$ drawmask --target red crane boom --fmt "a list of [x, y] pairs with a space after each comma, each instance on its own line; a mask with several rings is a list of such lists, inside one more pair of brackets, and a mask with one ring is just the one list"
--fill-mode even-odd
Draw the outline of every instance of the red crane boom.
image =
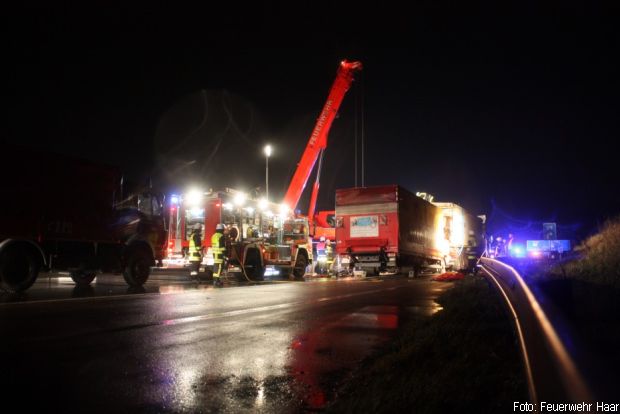
[[303, 154], [283, 200], [284, 204], [294, 211], [304, 190], [315, 163], [319, 158], [319, 170], [314, 185], [308, 213], [308, 219], [312, 224], [319, 186], [320, 171], [323, 152], [327, 145], [328, 133], [342, 101], [352, 82], [354, 73], [362, 68], [361, 62], [357, 61], [350, 62], [343, 60], [340, 64], [335, 81], [332, 86], [326, 102], [315, 125]]

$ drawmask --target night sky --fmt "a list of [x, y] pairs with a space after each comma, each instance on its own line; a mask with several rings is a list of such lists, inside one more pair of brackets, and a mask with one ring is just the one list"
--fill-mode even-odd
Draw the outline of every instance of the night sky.
[[398, 183], [414, 191], [431, 192], [436, 200], [457, 202], [475, 214], [499, 212], [523, 222], [555, 221], [565, 224], [581, 223], [584, 229], [620, 213], [618, 153], [620, 95], [619, 8], [593, 2], [518, 2], [497, 6], [494, 2], [463, 5], [457, 2], [430, 1], [398, 6], [379, 1], [368, 6], [352, 3], [325, 6], [315, 2], [253, 5], [250, 9], [240, 4], [181, 9], [108, 7], [94, 8], [36, 6], [8, 12], [5, 63], [9, 66], [2, 139], [116, 165], [139, 181], [152, 177], [153, 183], [170, 191], [181, 191], [193, 184], [249, 190], [264, 186], [265, 159], [261, 149], [268, 141], [275, 149], [270, 161], [270, 195], [282, 197], [333, 82], [340, 59], [361, 60], [365, 67], [346, 97], [331, 130], [323, 173], [319, 208], [333, 208], [335, 188], [354, 186], [355, 130], [365, 133], [365, 185]]

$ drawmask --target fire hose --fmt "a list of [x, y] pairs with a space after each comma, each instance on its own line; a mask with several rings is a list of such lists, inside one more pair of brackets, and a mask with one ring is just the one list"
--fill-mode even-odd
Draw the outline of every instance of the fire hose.
[[[231, 259], [236, 259], [237, 261], [240, 265], [242, 272], [244, 276], [248, 282], [254, 282], [247, 275], [244, 264], [243, 264], [238, 255], [236, 250], [232, 245], [231, 248]], [[225, 264], [226, 274], [228, 274], [228, 259], [226, 259]]]

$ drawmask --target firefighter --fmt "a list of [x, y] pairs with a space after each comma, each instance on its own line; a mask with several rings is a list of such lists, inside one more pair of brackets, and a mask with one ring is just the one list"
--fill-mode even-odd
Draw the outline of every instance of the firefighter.
[[386, 272], [387, 270], [387, 266], [389, 258], [388, 257], [384, 246], [381, 246], [379, 254], [379, 259], [380, 265], [379, 270], [379, 274], [382, 272]]
[[316, 245], [316, 259], [317, 263], [315, 272], [320, 274], [324, 274], [326, 269], [325, 270], [326, 264], [326, 248], [325, 237], [321, 236], [319, 241]]
[[225, 241], [224, 232], [224, 224], [216, 224], [216, 230], [211, 239], [211, 246], [214, 259], [214, 263], [213, 282], [214, 286], [223, 286], [220, 278], [224, 260]]
[[196, 223], [193, 227], [189, 240], [189, 247], [188, 254], [189, 252], [190, 272], [190, 276], [198, 276], [199, 267], [202, 261], [202, 242], [201, 235], [202, 227], [200, 223]]
[[503, 256], [503, 249], [504, 241], [502, 237], [501, 236], [497, 236], [495, 240], [495, 246], [494, 253], [495, 257], [498, 257]]
[[513, 244], [514, 237], [512, 233], [509, 233], [506, 241], [506, 245], [507, 255], [511, 255], [512, 254]]
[[493, 235], [490, 235], [487, 241], [487, 256], [493, 258], [494, 256], [495, 241]]
[[224, 233], [224, 240], [225, 245], [224, 256], [228, 258], [231, 254], [233, 248], [233, 244], [237, 242], [238, 232], [237, 228], [231, 225], [227, 225], [225, 229], [223, 235]]
[[334, 260], [333, 249], [331, 241], [328, 238], [326, 241], [326, 246], [325, 250], [326, 256], [326, 260], [327, 274], [331, 273], [333, 269], [332, 270]]

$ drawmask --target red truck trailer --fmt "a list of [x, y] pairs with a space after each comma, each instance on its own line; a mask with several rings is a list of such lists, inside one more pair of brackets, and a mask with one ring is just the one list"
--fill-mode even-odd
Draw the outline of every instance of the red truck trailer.
[[351, 271], [356, 267], [374, 274], [385, 272], [393, 273], [402, 271], [413, 270], [417, 275], [425, 266], [432, 265], [442, 266], [443, 255], [439, 247], [442, 235], [440, 231], [442, 216], [440, 208], [397, 185], [341, 189], [336, 191], [336, 263], [337, 271]]
[[126, 282], [132, 286], [140, 286], [148, 279], [150, 267], [163, 258], [165, 242], [165, 230], [162, 211], [162, 198], [148, 190], [122, 198], [121, 175], [117, 169], [62, 155], [42, 152], [15, 146], [3, 145], [0, 155], [0, 174], [4, 201], [0, 205], [0, 289], [11, 292], [26, 290], [34, 283], [40, 270], [68, 271], [76, 284], [89, 284], [100, 270], [121, 272]]

